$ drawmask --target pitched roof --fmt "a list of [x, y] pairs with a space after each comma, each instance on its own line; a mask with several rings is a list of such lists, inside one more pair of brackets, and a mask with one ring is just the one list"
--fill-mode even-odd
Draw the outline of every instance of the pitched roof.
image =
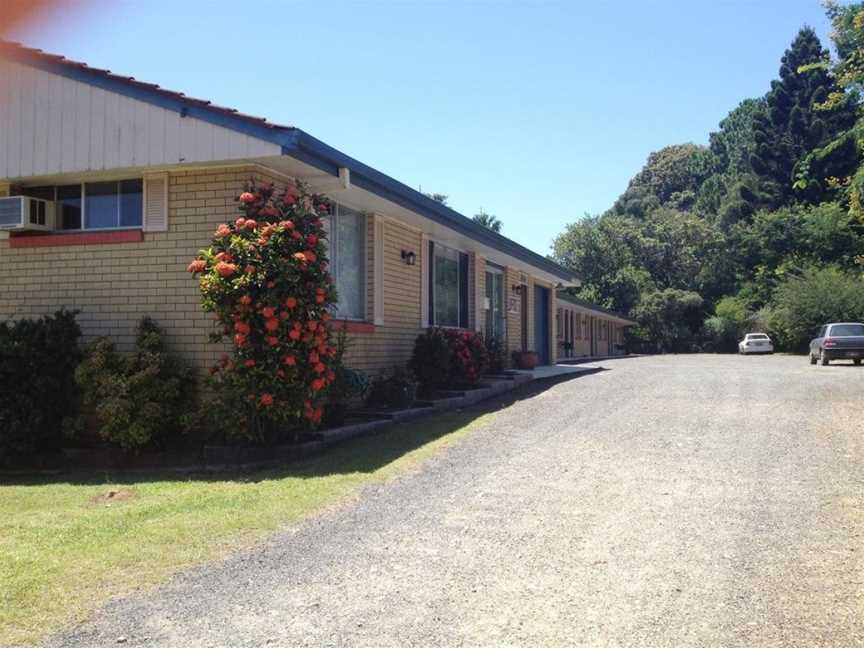
[[265, 118], [243, 113], [233, 108], [216, 105], [209, 101], [188, 96], [183, 93], [166, 89], [158, 85], [138, 80], [133, 77], [113, 73], [109, 70], [92, 67], [85, 63], [69, 59], [63, 56], [47, 53], [40, 49], [27, 47], [19, 42], [0, 40], [0, 57], [49, 71], [70, 76], [79, 80], [99, 81], [120, 84], [134, 91], [143, 91], [167, 100], [173, 100], [191, 106], [269, 129], [289, 130], [293, 127], [268, 122]]
[[255, 137], [281, 146], [283, 153], [335, 176], [341, 166], [350, 169], [352, 184], [424, 216], [474, 240], [507, 254], [567, 282], [574, 282], [574, 274], [547, 258], [489, 229], [418, 191], [328, 145], [298, 128], [269, 122], [264, 118], [242, 113], [235, 109], [216, 105], [206, 100], [195, 98], [126, 76], [117, 74], [14, 42], [0, 40], [0, 57], [112, 91]]

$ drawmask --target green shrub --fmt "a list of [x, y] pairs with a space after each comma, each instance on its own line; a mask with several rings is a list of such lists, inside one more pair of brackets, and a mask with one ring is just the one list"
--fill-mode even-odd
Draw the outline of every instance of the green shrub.
[[78, 341], [81, 331], [75, 319], [77, 312], [61, 310], [52, 315], [35, 320], [26, 319], [0, 324], [0, 464], [7, 457], [45, 452], [58, 449], [62, 441], [62, 420], [73, 411], [75, 398], [74, 371], [81, 357]]
[[494, 336], [485, 338], [485, 344], [488, 361], [488, 370], [493, 373], [498, 373], [504, 370], [507, 364], [507, 354], [504, 342], [500, 337]]
[[391, 376], [380, 376], [373, 381], [369, 395], [368, 402], [371, 406], [401, 408], [411, 406], [416, 399], [418, 384], [416, 379], [410, 371], [397, 366]]
[[409, 366], [416, 376], [424, 393], [439, 388], [453, 388], [470, 387], [476, 385], [489, 365], [488, 352], [482, 336], [473, 331], [438, 328], [431, 328], [417, 338]]
[[770, 332], [783, 349], [803, 352], [807, 350], [809, 341], [821, 326], [832, 321], [864, 321], [864, 280], [860, 274], [843, 271], [835, 267], [816, 268], [811, 266], [798, 276], [788, 277], [778, 286], [773, 297], [768, 318]]
[[194, 372], [178, 358], [166, 351], [163, 331], [149, 317], [140, 321], [135, 351], [132, 355], [118, 354], [112, 341], [104, 337], [96, 339], [89, 347], [85, 359], [75, 372], [75, 379], [82, 393], [84, 405], [92, 410], [98, 420], [99, 434], [104, 440], [128, 450], [137, 449], [149, 445], [163, 446], [188, 429], [194, 420], [195, 396]]

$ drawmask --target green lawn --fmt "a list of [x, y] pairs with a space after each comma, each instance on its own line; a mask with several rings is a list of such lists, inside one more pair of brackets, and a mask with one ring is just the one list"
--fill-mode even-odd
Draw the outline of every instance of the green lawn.
[[[43, 478], [0, 486], [0, 645], [34, 641], [65, 623], [82, 619], [109, 598], [141, 586], [153, 586], [181, 568], [217, 558], [230, 550], [261, 538], [277, 527], [351, 498], [363, 484], [400, 475], [442, 447], [459, 438], [478, 422], [476, 414], [456, 413], [392, 427], [378, 435], [348, 442], [322, 456], [279, 469], [252, 473], [195, 476], [159, 475], [102, 476], [90, 479]], [[111, 490], [131, 490], [131, 497], [118, 502], [93, 501]]]

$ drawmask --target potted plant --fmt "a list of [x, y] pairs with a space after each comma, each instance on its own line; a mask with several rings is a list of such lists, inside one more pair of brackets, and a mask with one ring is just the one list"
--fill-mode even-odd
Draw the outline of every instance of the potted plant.
[[525, 351], [514, 351], [512, 355], [513, 362], [517, 369], [526, 370], [532, 370], [539, 364], [539, 358], [537, 353], [533, 351], [527, 350]]

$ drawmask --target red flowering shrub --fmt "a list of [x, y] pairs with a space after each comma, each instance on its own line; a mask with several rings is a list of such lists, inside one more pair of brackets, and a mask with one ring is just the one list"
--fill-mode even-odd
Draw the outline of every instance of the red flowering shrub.
[[337, 298], [328, 267], [325, 232], [321, 220], [332, 208], [324, 196], [308, 194], [302, 186], [277, 193], [272, 186], [252, 184], [238, 198], [241, 215], [235, 222], [219, 225], [209, 248], [203, 250], [187, 269], [198, 276], [204, 310], [215, 314], [220, 330], [214, 340], [230, 339], [233, 351], [211, 369], [220, 399], [232, 399], [231, 407], [246, 411], [247, 437], [263, 441], [276, 424], [320, 423], [326, 389], [333, 381], [336, 349], [331, 338], [329, 309]]
[[458, 388], [475, 386], [488, 367], [488, 354], [482, 335], [472, 331], [441, 328], [431, 328], [417, 338], [409, 366], [416, 376], [424, 393], [437, 388]]

